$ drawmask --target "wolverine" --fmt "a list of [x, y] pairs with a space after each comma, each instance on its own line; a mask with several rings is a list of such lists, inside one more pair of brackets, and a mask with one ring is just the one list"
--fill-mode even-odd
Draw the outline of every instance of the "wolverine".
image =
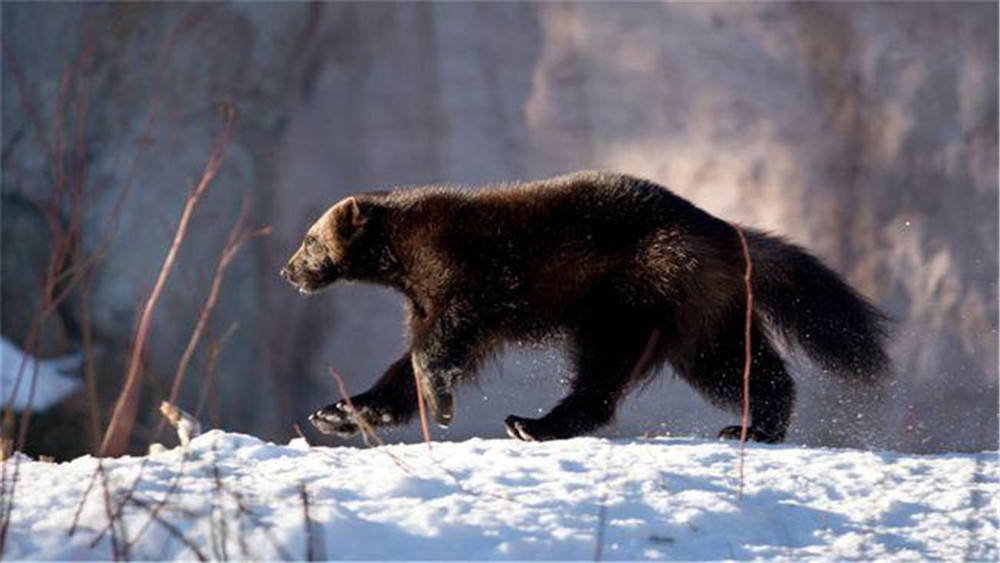
[[[715, 406], [734, 410], [742, 404], [746, 317], [745, 257], [738, 229], [650, 180], [608, 172], [580, 172], [540, 181], [492, 186], [476, 190], [433, 186], [362, 193], [337, 202], [314, 223], [280, 275], [307, 295], [345, 279], [393, 287], [407, 297], [408, 351], [366, 392], [321, 408], [308, 418], [320, 432], [351, 436], [363, 426], [401, 425], [415, 416], [419, 392], [439, 426], [453, 422], [455, 386], [474, 379], [479, 367], [509, 342], [553, 342], [565, 348], [573, 371], [567, 395], [540, 419], [509, 415], [504, 423], [511, 438], [530, 441], [568, 438], [589, 433], [610, 422], [622, 398], [666, 364]], [[786, 438], [796, 387], [772, 341], [777, 338], [799, 345], [822, 369], [861, 384], [875, 384], [890, 371], [885, 347], [887, 318], [814, 256], [774, 235], [743, 227], [752, 266], [751, 361], [748, 439], [776, 443]], [[722, 428], [720, 438], [739, 437], [740, 426]]]

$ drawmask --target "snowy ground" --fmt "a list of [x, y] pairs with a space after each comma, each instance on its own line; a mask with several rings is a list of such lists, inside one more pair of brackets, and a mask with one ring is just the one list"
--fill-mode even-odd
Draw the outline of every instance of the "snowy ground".
[[[91, 456], [58, 465], [21, 459], [16, 500], [4, 555], [8, 559], [111, 559], [116, 554], [134, 559], [258, 558], [277, 559], [716, 559], [823, 557], [856, 559], [913, 558], [998, 560], [998, 453], [921, 456], [878, 452], [749, 445], [746, 454], [745, 499], [737, 500], [738, 453], [735, 444], [678, 438], [615, 440], [585, 438], [549, 443], [522, 443], [503, 439], [434, 444], [430, 454], [425, 444], [367, 448], [309, 448], [301, 439], [280, 447], [243, 435], [212, 431], [195, 439], [185, 451], [180, 448], [141, 458], [104, 460], [107, 490], [99, 477], [83, 506], [74, 534], [67, 533], [98, 464]], [[141, 477], [114, 534], [106, 533], [108, 514], [113, 515], [141, 470]]]

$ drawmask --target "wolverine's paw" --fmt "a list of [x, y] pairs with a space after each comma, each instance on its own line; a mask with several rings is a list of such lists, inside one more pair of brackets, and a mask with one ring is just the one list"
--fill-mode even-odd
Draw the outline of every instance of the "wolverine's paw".
[[438, 394], [435, 398], [436, 409], [434, 411], [434, 416], [436, 424], [441, 428], [447, 428], [452, 422], [454, 415], [454, 402], [453, 395], [449, 392]]
[[309, 420], [317, 430], [325, 434], [335, 434], [344, 437], [350, 437], [358, 433], [359, 427], [356, 421], [356, 414], [346, 402], [342, 400], [318, 410], [309, 416]]
[[523, 441], [536, 441], [530, 432], [528, 428], [530, 421], [526, 419], [512, 415], [510, 415], [504, 421], [506, 432], [511, 438]]
[[[764, 443], [777, 443], [782, 441], [784, 437], [777, 437], [769, 433], [763, 431], [751, 425], [747, 429], [747, 440]], [[742, 427], [738, 425], [724, 427], [718, 434], [718, 439], [728, 439], [739, 440], [742, 432]]]
[[559, 437], [552, 433], [540, 419], [529, 419], [511, 415], [506, 418], [504, 422], [507, 434], [512, 438], [523, 441], [542, 441], [555, 439]]
[[425, 380], [423, 388], [425, 390], [424, 399], [436, 424], [442, 428], [447, 428], [453, 420], [454, 414], [454, 399], [453, 395], [450, 391], [443, 389], [439, 389], [436, 391], [430, 391], [432, 388]]

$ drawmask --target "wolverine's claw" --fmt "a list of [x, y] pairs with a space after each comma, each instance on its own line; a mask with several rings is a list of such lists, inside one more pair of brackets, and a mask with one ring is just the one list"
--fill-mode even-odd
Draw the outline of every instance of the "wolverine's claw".
[[355, 420], [355, 414], [344, 401], [339, 401], [316, 411], [307, 418], [316, 429], [325, 434], [335, 434], [344, 437], [350, 437], [354, 435], [359, 431], [359, 427]]
[[424, 399], [437, 425], [442, 428], [447, 428], [453, 420], [454, 414], [454, 398], [452, 393], [445, 387], [438, 384], [433, 380], [429, 378], [424, 378], [421, 385]]
[[435, 402], [437, 407], [434, 413], [435, 423], [442, 428], [447, 428], [450, 424], [454, 415], [454, 400], [452, 394], [447, 392], [439, 394], [435, 398]]
[[530, 432], [528, 428], [530, 420], [511, 415], [506, 418], [504, 423], [507, 434], [512, 438], [523, 441], [538, 441], [538, 439]]

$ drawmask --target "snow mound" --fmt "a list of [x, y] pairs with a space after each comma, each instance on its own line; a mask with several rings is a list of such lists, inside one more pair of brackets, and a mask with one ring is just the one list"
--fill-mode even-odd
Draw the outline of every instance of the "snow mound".
[[[134, 559], [584, 559], [688, 559], [803, 558], [996, 560], [999, 504], [997, 452], [922, 456], [881, 452], [747, 445], [744, 500], [737, 500], [738, 449], [734, 443], [675, 438], [612, 440], [585, 438], [544, 443], [476, 439], [463, 442], [386, 446], [373, 449], [310, 447], [301, 439], [282, 447], [244, 435], [212, 431], [193, 440], [188, 446], [144, 457], [103, 460], [103, 477], [97, 477], [98, 460], [88, 456], [57, 465], [18, 458], [19, 480], [4, 556], [9, 559], [112, 559], [116, 554]], [[123, 506], [113, 533], [108, 532], [108, 520]], [[81, 508], [81, 500], [91, 482], [95, 482]], [[78, 509], [78, 524], [69, 534]]]

